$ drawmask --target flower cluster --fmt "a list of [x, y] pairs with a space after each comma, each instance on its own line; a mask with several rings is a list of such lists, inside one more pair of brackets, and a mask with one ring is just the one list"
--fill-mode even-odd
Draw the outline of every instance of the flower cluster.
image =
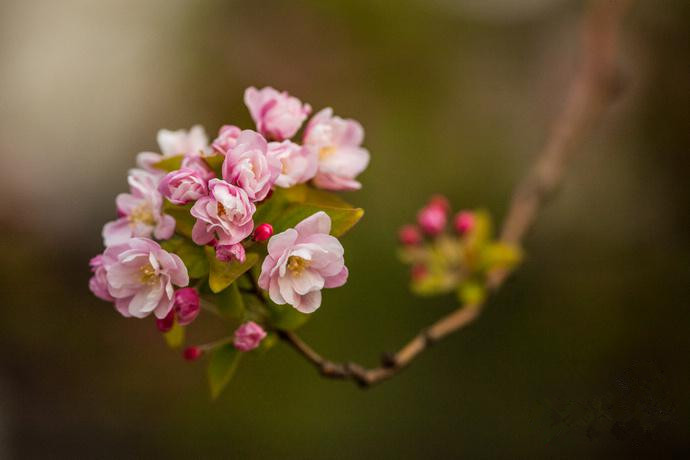
[[[269, 87], [261, 89], [247, 88], [244, 99], [257, 130], [242, 129], [234, 125], [223, 125], [211, 142], [201, 126], [179, 131], [160, 130], [157, 139], [160, 151], [138, 153], [135, 168], [128, 173], [129, 192], [116, 196], [117, 218], [103, 227], [104, 252], [91, 260], [92, 277], [88, 286], [97, 297], [112, 303], [122, 316], [142, 318], [153, 313], [158, 328], [174, 341], [180, 327], [189, 325], [198, 315], [202, 304], [209, 302], [211, 309], [233, 311], [229, 318], [236, 326], [233, 342], [235, 350], [248, 351], [258, 347], [269, 331], [297, 322], [280, 305], [290, 304], [300, 314], [313, 312], [321, 305], [321, 289], [343, 286], [348, 276], [342, 245], [333, 234], [341, 234], [356, 222], [363, 213], [328, 192], [360, 189], [357, 177], [368, 166], [369, 152], [362, 146], [364, 131], [358, 122], [336, 116], [326, 107], [307, 121], [313, 109], [296, 98]], [[189, 360], [200, 356], [208, 347], [189, 347], [184, 354]], [[338, 216], [339, 228], [332, 228], [331, 216]]]
[[492, 239], [491, 219], [486, 212], [479, 210], [462, 210], [452, 215], [449, 201], [445, 197], [438, 195], [433, 197], [417, 214], [416, 224], [408, 224], [400, 228], [398, 238], [401, 245], [400, 252], [400, 259], [411, 266], [411, 287], [414, 292], [421, 295], [441, 294], [455, 290], [461, 302], [471, 304], [479, 302], [484, 298], [486, 278], [492, 271], [509, 268], [519, 262], [521, 254], [518, 248]]

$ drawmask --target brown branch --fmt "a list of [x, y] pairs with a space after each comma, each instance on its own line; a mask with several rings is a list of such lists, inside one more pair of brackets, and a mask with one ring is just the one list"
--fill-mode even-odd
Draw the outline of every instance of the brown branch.
[[[536, 218], [539, 210], [554, 193], [562, 181], [564, 171], [577, 143], [581, 141], [587, 129], [595, 123], [619, 93], [621, 86], [616, 62], [617, 44], [621, 20], [629, 4], [630, 0], [597, 0], [592, 2], [584, 22], [581, 64], [567, 93], [563, 110], [556, 119], [545, 145], [525, 179], [516, 187], [500, 236], [503, 242], [519, 245]], [[368, 369], [354, 363], [335, 363], [324, 358], [292, 332], [279, 330], [279, 337], [290, 345], [319, 370], [323, 376], [336, 379], [349, 379], [365, 387], [378, 383], [395, 375], [432, 344], [471, 323], [481, 313], [484, 303], [462, 306], [421, 331], [396, 353], [383, 358], [380, 366]], [[487, 281], [486, 286], [489, 291], [498, 290], [509, 274], [508, 270], [493, 274]]]

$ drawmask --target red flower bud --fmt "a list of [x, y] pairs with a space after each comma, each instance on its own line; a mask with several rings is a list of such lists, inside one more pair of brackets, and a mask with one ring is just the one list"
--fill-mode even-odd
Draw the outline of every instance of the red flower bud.
[[469, 232], [474, 228], [475, 222], [475, 217], [473, 213], [468, 211], [460, 211], [455, 217], [454, 221], [454, 225], [456, 230], [459, 234], [463, 235]]
[[398, 237], [401, 244], [406, 245], [416, 245], [420, 243], [422, 239], [419, 229], [413, 225], [405, 225], [401, 227], [398, 233]]
[[446, 213], [450, 212], [450, 202], [445, 196], [441, 195], [435, 195], [431, 197], [431, 198], [428, 204], [429, 207], [437, 207]]
[[188, 287], [176, 290], [174, 296], [174, 308], [179, 324], [185, 326], [193, 322], [200, 312], [200, 298], [198, 292], [193, 288]]
[[446, 213], [439, 205], [429, 205], [418, 212], [417, 221], [422, 230], [428, 235], [433, 236], [439, 235], [445, 228], [447, 218]]
[[198, 359], [203, 355], [203, 351], [200, 347], [196, 346], [191, 346], [186, 348], [183, 352], [183, 355], [184, 359], [190, 361], [194, 361]]
[[267, 223], [263, 223], [256, 227], [254, 233], [254, 240], [258, 242], [262, 242], [268, 240], [273, 234], [273, 227]]
[[167, 315], [167, 316], [161, 319], [156, 318], [156, 325], [159, 331], [163, 333], [167, 332], [171, 330], [174, 324], [175, 314], [174, 307]]

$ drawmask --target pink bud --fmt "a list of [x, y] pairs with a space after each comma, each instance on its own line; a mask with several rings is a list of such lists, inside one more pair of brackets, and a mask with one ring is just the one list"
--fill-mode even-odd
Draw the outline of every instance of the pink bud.
[[417, 220], [419, 225], [425, 233], [431, 236], [435, 236], [441, 233], [445, 227], [447, 219], [446, 212], [438, 205], [429, 205], [418, 212]]
[[174, 313], [174, 309], [171, 309], [167, 316], [161, 319], [156, 319], [156, 326], [160, 332], [165, 333], [171, 330], [174, 324], [174, 320], [175, 318]]
[[430, 200], [428, 206], [431, 207], [438, 207], [446, 213], [450, 212], [450, 205], [449, 201], [445, 196], [441, 195], [434, 195]]
[[473, 213], [468, 211], [461, 211], [455, 216], [454, 223], [456, 231], [460, 234], [463, 235], [467, 233], [473, 229], [475, 224], [475, 217]]
[[413, 225], [405, 225], [399, 229], [398, 235], [399, 241], [404, 245], [416, 245], [420, 243], [422, 239], [422, 237], [417, 227]]
[[417, 264], [412, 266], [411, 271], [411, 276], [414, 281], [418, 281], [426, 277], [428, 273], [428, 270], [426, 266], [422, 264]]
[[191, 346], [186, 348], [183, 352], [183, 355], [184, 359], [190, 361], [194, 361], [198, 359], [203, 355], [203, 351], [200, 347], [196, 346]]
[[261, 341], [266, 337], [266, 333], [260, 325], [252, 321], [250, 321], [241, 325], [234, 333], [234, 346], [239, 350], [245, 352], [252, 350], [258, 347]]
[[185, 326], [193, 322], [200, 312], [200, 298], [198, 293], [195, 288], [187, 287], [176, 290], [174, 296], [174, 308], [179, 324]]
[[273, 234], [273, 227], [267, 223], [263, 223], [256, 227], [254, 234], [254, 240], [258, 242], [262, 242], [268, 240]]
[[237, 243], [235, 244], [219, 244], [215, 246], [216, 252], [216, 258], [221, 261], [226, 262], [230, 262], [236, 260], [243, 264], [246, 258], [245, 249], [241, 243]]

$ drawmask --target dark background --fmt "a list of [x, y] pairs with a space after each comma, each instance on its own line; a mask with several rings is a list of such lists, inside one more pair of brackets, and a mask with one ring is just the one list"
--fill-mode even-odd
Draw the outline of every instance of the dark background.
[[[88, 258], [101, 251], [100, 227], [114, 216], [114, 196], [126, 188], [125, 175], [138, 151], [155, 149], [156, 130], [203, 124], [211, 136], [223, 122], [252, 126], [241, 99], [245, 87], [269, 85], [288, 90], [317, 109], [330, 104], [338, 114], [362, 121], [373, 162], [361, 178], [365, 187], [347, 198], [367, 210], [364, 219], [343, 241], [351, 277], [345, 288], [325, 292], [323, 305], [301, 334], [328, 357], [374, 365], [380, 352], [394, 350], [418, 329], [453, 308], [453, 298], [419, 300], [407, 293], [405, 268], [395, 260], [395, 233], [435, 191], [449, 195], [455, 207], [487, 207], [500, 220], [512, 189], [542, 145], [577, 61], [578, 27], [584, 3], [564, 0], [232, 1], [7, 1], [0, 2], [0, 382], [0, 458], [391, 458], [619, 456], [680, 453], [688, 448], [690, 229], [688, 200], [690, 79], [688, 74], [690, 2], [684, 1], [638, 1], [625, 22], [621, 60], [626, 79], [626, 92], [581, 147], [559, 196], [544, 211], [526, 242], [526, 262], [472, 326], [437, 345], [397, 378], [365, 392], [348, 383], [323, 380], [291, 350], [281, 344], [266, 355], [246, 360], [221, 400], [210, 403], [202, 363], [188, 363], [167, 348], [150, 320], [125, 319], [88, 292]], [[217, 338], [224, 332], [209, 317], [190, 327], [192, 343]]]

